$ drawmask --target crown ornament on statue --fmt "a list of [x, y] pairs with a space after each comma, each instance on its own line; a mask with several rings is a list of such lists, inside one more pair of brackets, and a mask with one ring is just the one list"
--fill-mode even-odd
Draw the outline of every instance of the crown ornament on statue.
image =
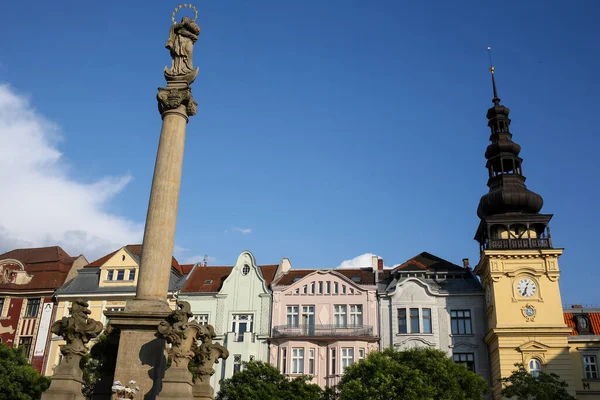
[[188, 8], [194, 11], [194, 16], [193, 20], [194, 22], [197, 20], [198, 16], [198, 12], [196, 8], [191, 4], [183, 4], [176, 7], [175, 8], [172, 14], [171, 18], [174, 25], [177, 23], [175, 18], [178, 11], [179, 11], [184, 8]]

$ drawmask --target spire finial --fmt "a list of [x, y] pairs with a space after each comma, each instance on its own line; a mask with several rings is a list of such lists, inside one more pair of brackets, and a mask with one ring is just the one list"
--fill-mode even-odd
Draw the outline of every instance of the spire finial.
[[494, 94], [493, 100], [492, 100], [495, 105], [499, 105], [500, 101], [500, 99], [498, 96], [496, 86], [494, 73], [495, 69], [493, 65], [491, 53], [491, 48], [489, 45], [487, 48], [489, 56], [490, 66], [490, 70], [492, 79], [493, 89], [493, 96]]

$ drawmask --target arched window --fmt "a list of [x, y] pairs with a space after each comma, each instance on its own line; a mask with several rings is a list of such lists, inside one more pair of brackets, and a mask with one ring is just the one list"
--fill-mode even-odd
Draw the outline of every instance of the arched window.
[[539, 375], [542, 370], [542, 366], [541, 362], [537, 359], [533, 358], [529, 361], [528, 365], [530, 374], [535, 377], [538, 377]]

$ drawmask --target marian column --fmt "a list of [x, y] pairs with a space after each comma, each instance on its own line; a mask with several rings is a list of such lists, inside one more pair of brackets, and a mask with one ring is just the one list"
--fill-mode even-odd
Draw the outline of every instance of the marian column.
[[164, 68], [164, 75], [167, 82], [166, 87], [158, 89], [158, 108], [163, 120], [146, 221], [136, 297], [127, 301], [125, 312], [104, 312], [110, 320], [111, 327], [120, 329], [119, 349], [114, 379], [124, 384], [134, 379], [140, 388], [141, 399], [154, 399], [161, 389], [161, 382], [165, 369], [165, 340], [156, 336], [158, 324], [171, 313], [167, 298], [171, 269], [182, 168], [186, 127], [189, 117], [195, 115], [197, 103], [193, 99], [190, 86], [199, 72], [192, 66], [192, 51], [201, 30], [193, 18], [183, 17], [180, 23], [176, 23], [173, 14], [173, 24], [165, 47], [170, 50], [172, 61], [171, 68]]

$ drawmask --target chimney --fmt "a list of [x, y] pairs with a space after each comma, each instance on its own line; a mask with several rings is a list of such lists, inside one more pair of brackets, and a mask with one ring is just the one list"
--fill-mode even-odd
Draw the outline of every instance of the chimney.
[[463, 265], [463, 267], [466, 269], [470, 269], [470, 263], [468, 258], [464, 258], [462, 259]]
[[577, 309], [581, 309], [584, 307], [580, 304], [574, 304], [570, 307], [572, 308]]
[[377, 269], [379, 270], [383, 270], [384, 268], [384, 262], [382, 258], [378, 258]]

